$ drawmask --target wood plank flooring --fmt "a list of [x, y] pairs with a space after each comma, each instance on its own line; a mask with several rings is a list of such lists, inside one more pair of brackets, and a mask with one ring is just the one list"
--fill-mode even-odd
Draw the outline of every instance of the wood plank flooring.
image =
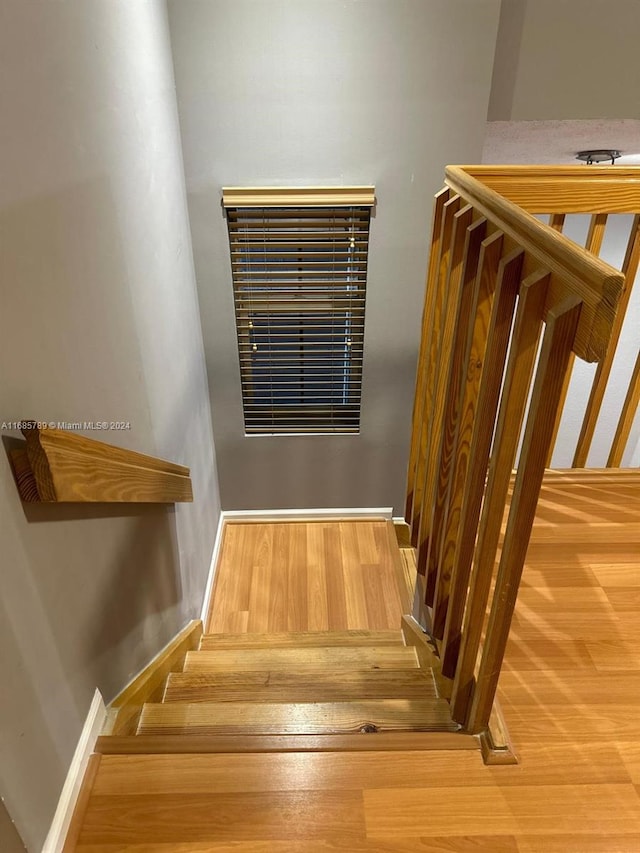
[[[638, 853], [640, 844], [640, 476], [611, 484], [595, 476], [582, 485], [553, 475], [547, 478], [529, 551], [511, 639], [499, 689], [502, 708], [521, 763], [516, 766], [484, 767], [478, 751], [143, 755], [103, 755], [79, 836], [78, 853], [152, 853], [371, 853]], [[215, 611], [216, 630], [237, 630], [229, 625], [237, 618], [249, 631], [249, 609], [240, 610], [237, 590], [251, 588], [248, 578], [232, 577], [230, 562], [228, 577], [219, 589], [236, 610]], [[317, 604], [325, 625], [333, 619], [340, 628], [398, 629], [398, 622], [379, 625], [348, 624], [345, 593]], [[300, 606], [279, 603], [272, 630], [288, 630], [290, 614], [308, 613], [295, 630], [310, 630], [308, 586]], [[277, 588], [291, 594], [294, 585], [273, 578]], [[369, 618], [364, 596], [354, 611]], [[263, 577], [274, 577], [265, 561], [259, 569]], [[324, 535], [312, 533], [315, 554]], [[327, 536], [333, 548], [342, 533]], [[357, 551], [357, 535], [345, 538]]]
[[223, 544], [215, 585], [214, 602], [205, 633], [286, 632], [293, 631], [398, 630], [401, 614], [409, 610], [409, 595], [402, 563], [396, 544], [392, 522], [380, 519], [342, 522], [323, 521], [267, 524], [257, 523], [228, 523], [225, 527]]

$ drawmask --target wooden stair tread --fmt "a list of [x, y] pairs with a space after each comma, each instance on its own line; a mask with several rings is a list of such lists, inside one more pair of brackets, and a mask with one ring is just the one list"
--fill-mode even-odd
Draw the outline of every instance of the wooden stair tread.
[[405, 645], [401, 630], [393, 631], [346, 630], [342, 631], [249, 633], [239, 634], [224, 633], [206, 634], [201, 638], [200, 649], [205, 650], [319, 647]]
[[391, 698], [404, 699], [424, 699], [436, 697], [435, 686], [431, 672], [422, 669], [370, 670], [339, 670], [329, 673], [309, 673], [294, 671], [266, 671], [210, 673], [200, 672], [170, 673], [163, 702], [191, 702], [234, 701], [279, 702], [338, 701], [350, 698], [371, 699]]
[[457, 731], [458, 726], [450, 719], [448, 702], [438, 699], [414, 700], [384, 699], [326, 703], [253, 703], [247, 702], [146, 704], [143, 709], [138, 729], [138, 735], [198, 735], [235, 734], [258, 735], [281, 734], [347, 734], [361, 732], [364, 727], [374, 727], [373, 731], [387, 732], [396, 731]]
[[331, 647], [253, 649], [187, 652], [184, 667], [185, 672], [195, 671], [228, 672], [251, 671], [296, 670], [300, 672], [322, 671], [331, 672], [335, 669], [390, 669], [419, 668], [414, 647], [396, 646], [362, 646], [350, 647]]

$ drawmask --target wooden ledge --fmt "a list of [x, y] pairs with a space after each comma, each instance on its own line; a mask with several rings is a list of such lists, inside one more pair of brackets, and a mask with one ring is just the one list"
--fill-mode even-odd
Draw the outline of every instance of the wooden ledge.
[[28, 427], [21, 430], [27, 441], [22, 449], [11, 450], [9, 454], [21, 499], [25, 502], [149, 502], [158, 503], [191, 502], [193, 498], [189, 469], [167, 461], [83, 437], [72, 432], [50, 428]]

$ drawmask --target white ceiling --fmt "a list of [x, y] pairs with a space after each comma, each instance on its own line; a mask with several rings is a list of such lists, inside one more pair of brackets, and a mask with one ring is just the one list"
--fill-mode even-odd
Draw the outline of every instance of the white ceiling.
[[624, 155], [615, 162], [619, 165], [640, 165], [640, 120], [628, 119], [624, 120], [511, 121], [488, 122], [482, 162], [486, 164], [553, 164], [576, 165], [575, 155], [578, 150], [604, 148], [617, 148]]

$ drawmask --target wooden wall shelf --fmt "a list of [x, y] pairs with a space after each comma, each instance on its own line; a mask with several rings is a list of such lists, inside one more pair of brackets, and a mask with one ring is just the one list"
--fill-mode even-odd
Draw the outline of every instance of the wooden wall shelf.
[[158, 503], [191, 502], [193, 498], [189, 468], [149, 456], [94, 440], [63, 430], [33, 427], [21, 429], [26, 441], [24, 448], [10, 450], [10, 457], [21, 498], [24, 502], [149, 502]]

